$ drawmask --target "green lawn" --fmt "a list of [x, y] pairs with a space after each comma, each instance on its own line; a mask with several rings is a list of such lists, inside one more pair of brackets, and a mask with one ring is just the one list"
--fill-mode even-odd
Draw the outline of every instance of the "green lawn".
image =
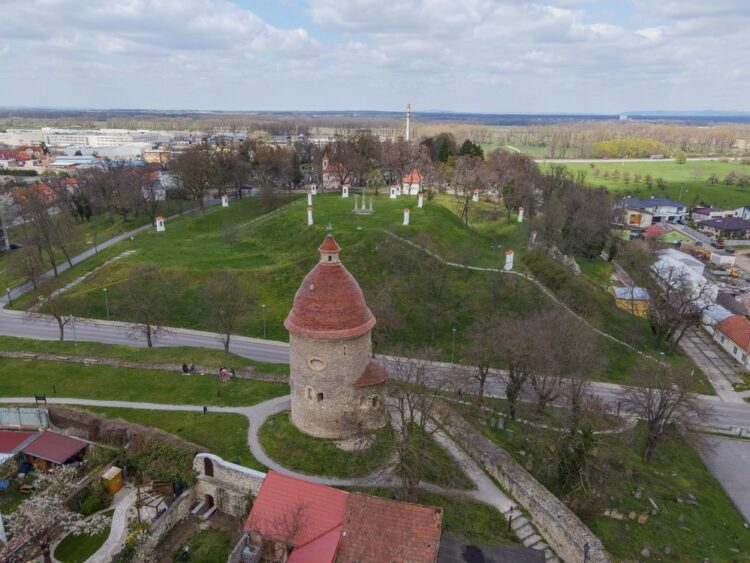
[[[602, 185], [618, 195], [631, 195], [635, 197], [647, 198], [653, 195], [678, 199], [692, 206], [708, 204], [721, 208], [733, 208], [747, 205], [750, 200], [750, 188], [724, 184], [724, 179], [732, 170], [738, 174], [750, 175], [750, 166], [734, 161], [730, 162], [712, 161], [689, 161], [684, 164], [667, 161], [618, 163], [603, 161], [592, 166], [588, 163], [571, 163], [564, 165], [574, 174], [579, 171], [586, 171], [586, 183], [595, 186]], [[652, 189], [648, 188], [643, 180], [638, 184], [633, 181], [636, 173], [644, 177], [649, 174], [654, 180]], [[665, 192], [656, 187], [656, 178], [663, 178], [667, 185]], [[712, 173], [719, 177], [719, 183], [712, 185], [707, 182]], [[622, 171], [630, 172], [630, 182], [626, 184], [622, 178]], [[615, 181], [611, 176], [616, 169], [621, 176]], [[604, 178], [604, 171], [609, 172], [610, 178]], [[594, 169], [600, 170], [599, 176], [594, 175]]]
[[348, 452], [340, 449], [331, 440], [312, 437], [299, 431], [291, 422], [288, 411], [277, 414], [269, 418], [260, 429], [259, 437], [262, 447], [269, 456], [289, 469], [313, 475], [344, 477], [356, 477], [368, 475], [383, 465], [388, 459], [391, 429], [387, 428], [377, 433], [375, 441], [369, 448], [361, 451]]
[[[63, 563], [83, 563], [101, 547], [108, 538], [110, 531], [110, 527], [98, 534], [92, 535], [85, 534], [77, 535], [68, 534], [56, 548], [54, 552], [54, 557]], [[110, 510], [103, 513], [106, 516], [111, 517], [115, 510]]]
[[194, 347], [170, 347], [146, 348], [88, 342], [73, 343], [69, 341], [45, 340], [0, 336], [0, 351], [41, 353], [100, 358], [109, 358], [150, 363], [176, 364], [189, 363], [207, 367], [230, 366], [236, 369], [244, 367], [254, 367], [257, 372], [284, 375], [288, 375], [289, 369], [288, 364], [273, 364], [258, 362], [220, 350]]
[[[600, 436], [593, 460], [594, 468], [593, 487], [600, 499], [583, 505], [580, 514], [583, 521], [603, 541], [605, 548], [618, 560], [635, 561], [643, 546], [648, 546], [652, 554], [662, 556], [665, 545], [671, 545], [672, 555], [668, 560], [685, 561], [700, 561], [707, 558], [713, 561], [747, 561], [750, 550], [750, 535], [743, 524], [744, 520], [695, 452], [677, 436], [674, 441], [662, 445], [651, 464], [642, 462], [643, 429], [639, 426], [632, 432]], [[548, 463], [560, 434], [511, 422], [509, 428], [514, 431], [513, 436], [502, 430], [485, 427], [484, 434], [505, 448], [555, 494], [560, 494], [556, 479], [547, 472]], [[624, 520], [616, 520], [602, 514], [607, 507], [625, 515]], [[650, 515], [644, 525], [627, 517], [631, 512]], [[651, 515], [650, 497], [660, 509], [656, 515]], [[634, 493], [639, 489], [643, 490], [640, 499]], [[691, 504], [691, 494], [698, 506]]]
[[109, 418], [121, 418], [127, 421], [149, 427], [158, 428], [203, 447], [226, 460], [254, 469], [265, 471], [265, 466], [255, 459], [248, 447], [248, 419], [238, 414], [209, 412], [206, 416], [198, 412], [158, 411], [118, 408], [96, 407], [86, 407], [86, 410], [100, 414]]
[[[512, 530], [508, 531], [505, 519], [499, 511], [493, 507], [483, 503], [458, 497], [450, 497], [424, 491], [418, 491], [415, 498], [410, 501], [429, 506], [438, 506], [443, 508], [442, 532], [451, 535], [460, 540], [485, 546], [512, 546], [520, 543]], [[395, 489], [378, 488], [357, 489], [364, 493], [387, 498], [398, 498], [400, 491]]]
[[276, 397], [288, 394], [287, 384], [242, 379], [222, 384], [216, 376], [190, 376], [159, 370], [130, 369], [107, 366], [92, 366], [61, 362], [31, 361], [0, 358], [0, 396], [12, 397], [17, 396], [31, 397], [35, 394], [45, 394], [51, 397], [62, 397], [198, 405], [249, 406]]
[[[232, 548], [231, 541], [231, 535], [228, 531], [212, 528], [199, 531], [186, 543], [189, 549], [189, 561], [193, 563], [214, 563], [226, 561]], [[183, 549], [182, 547], [173, 553], [173, 561], [180, 561], [179, 557]]]
[[19, 504], [29, 497], [21, 493], [12, 483], [7, 490], [0, 491], [0, 513], [7, 515], [14, 511]]

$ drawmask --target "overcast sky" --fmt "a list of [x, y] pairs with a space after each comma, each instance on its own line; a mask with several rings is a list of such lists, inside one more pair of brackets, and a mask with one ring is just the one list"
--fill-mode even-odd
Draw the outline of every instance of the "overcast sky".
[[750, 0], [466, 0], [0, 0], [0, 105], [117, 108], [241, 110], [400, 110], [410, 101], [414, 109], [500, 113], [537, 112], [582, 112], [605, 113], [651, 109], [684, 110], [750, 110]]

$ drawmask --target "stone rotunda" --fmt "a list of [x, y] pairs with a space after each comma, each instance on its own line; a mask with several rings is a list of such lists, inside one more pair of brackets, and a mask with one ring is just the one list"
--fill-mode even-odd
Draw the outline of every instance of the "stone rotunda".
[[341, 249], [332, 235], [328, 235], [320, 248], [320, 261], [305, 278], [295, 296], [293, 306], [284, 323], [289, 332], [291, 404], [291, 419], [297, 428], [312, 436], [336, 439], [350, 438], [361, 432], [373, 431], [385, 425], [384, 395], [387, 376], [385, 368], [372, 358], [371, 331], [377, 321], [366, 303], [362, 291], [354, 278], [339, 260]]

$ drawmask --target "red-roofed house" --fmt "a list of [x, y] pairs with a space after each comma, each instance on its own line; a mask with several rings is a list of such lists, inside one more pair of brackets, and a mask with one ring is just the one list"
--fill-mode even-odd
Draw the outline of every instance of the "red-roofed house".
[[0, 430], [0, 464], [17, 453], [35, 437], [39, 433], [28, 431]]
[[87, 442], [52, 431], [45, 430], [22, 449], [26, 461], [42, 471], [48, 471], [57, 466], [72, 463], [81, 460], [88, 446]]
[[321, 170], [323, 185], [323, 189], [337, 190], [341, 188], [342, 182], [345, 183], [349, 180], [349, 175], [346, 167], [342, 164], [331, 164], [326, 147], [323, 152], [321, 166]]
[[741, 315], [732, 315], [719, 322], [716, 326], [714, 334], [714, 339], [738, 362], [746, 369], [750, 370], [750, 321], [745, 317]]
[[414, 193], [419, 193], [422, 189], [423, 177], [415, 168], [407, 175], [402, 178], [402, 193], [407, 195], [411, 195], [413, 190]]
[[358, 563], [402, 561], [431, 563], [437, 560], [441, 532], [442, 510], [438, 508], [388, 500], [357, 493], [350, 493], [269, 471], [243, 527], [253, 544], [261, 547], [264, 560], [293, 563], [325, 563], [358, 561]]
[[668, 233], [669, 231], [656, 224], [652, 224], [643, 231], [643, 236], [646, 238], [652, 238], [656, 239]]

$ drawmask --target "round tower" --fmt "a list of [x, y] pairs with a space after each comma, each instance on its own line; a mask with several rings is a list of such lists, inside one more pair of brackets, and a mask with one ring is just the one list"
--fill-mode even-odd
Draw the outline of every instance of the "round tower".
[[328, 236], [319, 248], [320, 261], [305, 278], [295, 296], [293, 306], [284, 323], [290, 334], [290, 362], [291, 420], [298, 429], [313, 436], [343, 440], [364, 431], [370, 431], [383, 427], [385, 423], [384, 395], [387, 376], [385, 368], [372, 358], [371, 331], [377, 321], [366, 303], [360, 286], [339, 260], [340, 248], [332, 235]]

